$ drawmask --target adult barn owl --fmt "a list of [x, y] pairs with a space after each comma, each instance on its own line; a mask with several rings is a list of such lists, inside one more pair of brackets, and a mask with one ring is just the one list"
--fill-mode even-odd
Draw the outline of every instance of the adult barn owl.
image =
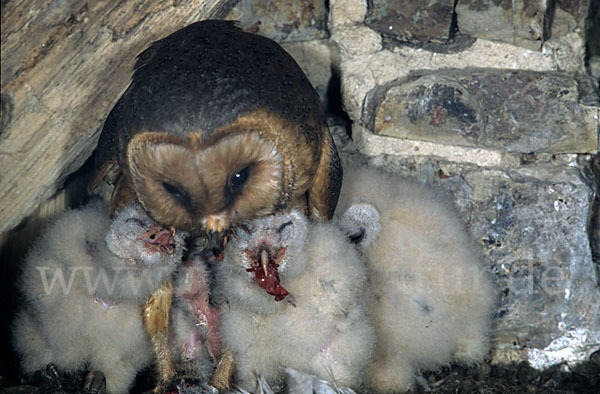
[[[339, 157], [327, 128], [318, 95], [294, 60], [277, 44], [269, 39], [240, 31], [232, 22], [212, 20], [195, 23], [153, 44], [139, 56], [130, 85], [107, 118], [96, 150], [96, 182], [107, 173], [120, 173], [111, 202], [112, 210], [137, 200], [157, 222], [196, 234], [207, 233], [216, 255], [222, 249], [224, 237], [229, 228], [243, 221], [270, 214], [288, 206], [300, 205], [313, 218], [331, 219], [338, 198], [342, 175]], [[159, 381], [163, 384], [175, 375], [166, 346], [168, 311], [172, 295], [172, 283], [166, 283], [152, 295], [144, 308], [145, 326], [153, 342], [158, 359]]]
[[215, 250], [220, 250], [227, 230], [240, 222], [273, 213], [285, 207], [301, 205], [313, 219], [332, 218], [341, 185], [342, 172], [337, 152], [326, 125], [318, 95], [294, 60], [275, 41], [239, 30], [231, 21], [208, 20], [195, 23], [154, 43], [138, 57], [131, 84], [110, 113], [99, 140], [96, 159], [97, 179], [117, 165], [121, 173], [112, 198], [112, 208], [137, 200], [159, 223], [198, 234], [206, 231]]

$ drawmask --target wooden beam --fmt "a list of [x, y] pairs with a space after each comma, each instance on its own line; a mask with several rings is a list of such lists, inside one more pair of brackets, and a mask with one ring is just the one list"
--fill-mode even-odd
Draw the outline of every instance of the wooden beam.
[[2, 114], [0, 134], [0, 233], [15, 227], [41, 203], [55, 194], [67, 176], [79, 168], [94, 150], [105, 117], [129, 83], [136, 56], [152, 42], [196, 21], [223, 16], [235, 1], [229, 0], [122, 0], [118, 1], [76, 0], [45, 2], [34, 0], [10, 0], [3, 3], [1, 26], [1, 101]]

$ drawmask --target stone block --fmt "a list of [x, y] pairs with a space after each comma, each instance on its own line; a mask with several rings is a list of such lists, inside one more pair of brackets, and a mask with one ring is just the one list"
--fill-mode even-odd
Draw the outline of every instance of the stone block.
[[310, 0], [300, 1], [286, 0], [282, 1], [270, 0], [241, 0], [223, 19], [238, 20], [241, 28], [270, 38], [281, 43], [285, 42], [302, 41], [325, 38], [329, 36], [327, 29], [328, 13], [325, 0]]
[[301, 68], [319, 95], [324, 106], [327, 107], [327, 97], [329, 84], [332, 76], [332, 51], [331, 46], [328, 40], [312, 40], [314, 41], [295, 42], [283, 43], [282, 47], [291, 55]]
[[330, 13], [328, 26], [330, 31], [345, 25], [361, 24], [364, 20], [367, 12], [367, 0], [329, 0], [329, 9]]
[[550, 35], [550, 23], [552, 18], [553, 2], [549, 0], [536, 1], [528, 0], [462, 0], [457, 3], [456, 9], [458, 28], [461, 32], [475, 37], [506, 42], [532, 49], [540, 49], [543, 43]]
[[552, 36], [561, 36], [572, 32], [576, 32], [583, 37], [585, 33], [586, 25], [586, 21], [590, 12], [590, 8], [591, 0], [557, 0], [552, 23]]
[[580, 95], [581, 87], [577, 79], [568, 74], [553, 72], [544, 73], [519, 70], [464, 69], [460, 70], [414, 71], [405, 78], [376, 88], [367, 95], [362, 118], [363, 124], [375, 133], [400, 138], [463, 146], [468, 146], [512, 152], [593, 153], [598, 150], [598, 107], [582, 105]]
[[407, 0], [370, 0], [365, 23], [374, 30], [381, 34], [392, 37], [400, 41], [415, 43], [424, 43], [449, 40], [451, 31], [453, 10], [453, 0], [432, 0], [425, 2], [418, 2]]

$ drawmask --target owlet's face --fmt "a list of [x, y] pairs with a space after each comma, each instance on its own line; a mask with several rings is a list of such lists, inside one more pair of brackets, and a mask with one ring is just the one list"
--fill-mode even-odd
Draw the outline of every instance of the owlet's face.
[[250, 131], [230, 133], [198, 144], [191, 134], [184, 140], [162, 133], [145, 132], [137, 134], [129, 144], [127, 154], [132, 186], [139, 201], [156, 221], [184, 230], [197, 232], [203, 229], [217, 232], [226, 230], [233, 224], [270, 213], [283, 202], [282, 185], [284, 181], [284, 158], [274, 146], [258, 132]]

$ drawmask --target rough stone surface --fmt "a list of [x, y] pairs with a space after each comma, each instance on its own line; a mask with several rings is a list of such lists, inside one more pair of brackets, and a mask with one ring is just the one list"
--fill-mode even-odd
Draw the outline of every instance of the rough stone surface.
[[591, 4], [591, 0], [557, 0], [552, 23], [552, 36], [561, 36], [572, 32], [576, 32], [582, 36], [585, 34], [586, 24], [586, 20], [589, 14]]
[[[553, 51], [536, 52], [506, 44], [482, 40], [477, 40], [471, 48], [460, 53], [450, 54], [433, 53], [425, 50], [406, 47], [397, 47], [392, 50], [385, 49], [378, 52], [366, 55], [351, 56], [347, 52], [341, 51], [340, 69], [342, 74], [342, 95], [345, 107], [350, 116], [354, 120], [358, 120], [361, 115], [363, 102], [367, 93], [378, 85], [382, 85], [396, 79], [406, 77], [411, 70], [435, 70], [445, 68], [456, 68], [469, 67], [550, 71], [562, 70], [572, 72], [581, 70], [582, 62], [575, 57], [569, 58], [570, 65], [562, 64], [567, 68], [559, 67], [560, 58], [555, 57]], [[341, 47], [345, 46], [345, 42], [337, 42], [345, 37], [342, 33], [336, 31], [332, 35], [332, 39]]]
[[368, 12], [365, 23], [378, 33], [393, 37], [400, 41], [414, 43], [425, 43], [433, 41], [445, 41], [449, 39], [451, 30], [453, 9], [453, 0], [432, 0], [425, 2], [418, 2], [407, 0], [371, 0], [369, 3]]
[[540, 49], [543, 43], [550, 35], [550, 25], [553, 9], [553, 2], [549, 0], [536, 1], [524, 0], [511, 1], [505, 0], [461, 0], [457, 3], [456, 10], [459, 31], [475, 37], [506, 42], [533, 49]]
[[281, 45], [294, 59], [302, 69], [311, 83], [318, 93], [325, 107], [327, 107], [327, 100], [328, 90], [332, 74], [332, 66], [333, 62], [332, 55], [332, 46], [329, 40], [313, 40], [311, 41], [285, 43]]
[[329, 22], [328, 26], [330, 30], [347, 25], [358, 24], [363, 22], [367, 13], [367, 0], [329, 0], [329, 7], [330, 11], [329, 18]]
[[[375, 87], [406, 76], [411, 70], [473, 67], [543, 71], [557, 71], [585, 73], [584, 59], [585, 55], [585, 43], [580, 34], [574, 32], [558, 37], [554, 37], [544, 43], [540, 51], [532, 50], [510, 44], [482, 39], [478, 39], [469, 47], [457, 53], [438, 53], [423, 49], [406, 46], [397, 46], [380, 50], [381, 39], [367, 32], [361, 23], [367, 14], [367, 4], [365, 0], [331, 0], [330, 5], [329, 27], [332, 41], [340, 47], [340, 69], [342, 77], [342, 94], [344, 107], [352, 120], [357, 121], [361, 115], [363, 102], [366, 94]], [[366, 42], [364, 46], [357, 45], [354, 39], [360, 34]]]
[[241, 0], [224, 19], [237, 20], [241, 28], [254, 32], [280, 42], [300, 41], [324, 38], [328, 37], [327, 25], [328, 11], [324, 0], [295, 1], [291, 0], [280, 1], [274, 0]]
[[442, 70], [434, 72], [412, 72], [407, 78], [377, 88], [367, 95], [363, 121], [374, 133], [401, 138], [516, 152], [588, 153], [598, 151], [598, 108], [581, 105], [579, 82], [572, 76], [565, 73], [465, 68], [458, 70]]
[[341, 53], [348, 56], [367, 55], [375, 53], [382, 49], [382, 37], [374, 31], [363, 25], [354, 25], [344, 29], [334, 30], [334, 34]]

